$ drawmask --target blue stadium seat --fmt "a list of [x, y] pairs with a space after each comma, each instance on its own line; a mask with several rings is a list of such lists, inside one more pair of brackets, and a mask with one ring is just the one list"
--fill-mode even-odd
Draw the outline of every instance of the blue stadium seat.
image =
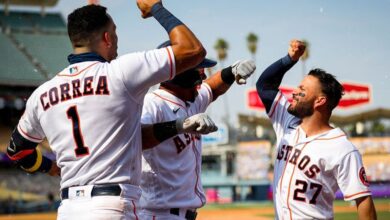
[[15, 85], [26, 85], [30, 86], [35, 85], [39, 85], [46, 80], [41, 73], [39, 73], [29, 60], [26, 58], [7, 36], [0, 32], [0, 46], [1, 50], [0, 57], [0, 83], [4, 84]]
[[4, 14], [4, 11], [0, 11], [0, 24], [5, 27], [9, 27], [14, 30], [19, 31], [29, 31], [34, 32], [39, 31], [43, 31], [47, 32], [54, 31], [58, 32], [58, 31], [66, 33], [66, 26], [65, 22], [60, 13], [48, 13], [43, 16], [39, 13], [33, 12], [11, 12], [7, 15]]
[[57, 35], [37, 34], [33, 34], [17, 33], [13, 34], [19, 43], [21, 43], [25, 46], [27, 51], [42, 64], [45, 69], [49, 74], [49, 78], [55, 75], [65, 67], [68, 65], [67, 59], [67, 55], [72, 52], [71, 45], [67, 35]]

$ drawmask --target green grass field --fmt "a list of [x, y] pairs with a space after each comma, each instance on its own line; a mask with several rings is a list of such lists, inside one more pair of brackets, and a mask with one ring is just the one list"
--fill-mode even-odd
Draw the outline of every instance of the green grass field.
[[[260, 203], [245, 203], [223, 204], [210, 204], [205, 206], [202, 210], [219, 210], [224, 211], [222, 210], [243, 209], [273, 209], [273, 202], [262, 202]], [[349, 207], [352, 209], [340, 211], [335, 211], [335, 220], [354, 220], [358, 219], [356, 209], [354, 204], [348, 202], [337, 200], [334, 204], [335, 209], [339, 207]], [[374, 203], [376, 207], [378, 220], [390, 220], [390, 198], [386, 199], [374, 199]], [[256, 214], [257, 216], [262, 217], [268, 217], [272, 218], [275, 216], [272, 214], [267, 214]], [[240, 219], [243, 220], [245, 219]]]
[[[375, 198], [374, 203], [377, 209], [377, 214], [378, 220], [390, 220], [390, 199], [376, 199]], [[358, 219], [357, 214], [356, 212], [342, 212], [340, 213], [336, 212], [335, 215], [335, 219], [346, 220], [354, 220]], [[342, 201], [336, 201], [335, 204], [335, 206], [341, 206], [349, 203]]]

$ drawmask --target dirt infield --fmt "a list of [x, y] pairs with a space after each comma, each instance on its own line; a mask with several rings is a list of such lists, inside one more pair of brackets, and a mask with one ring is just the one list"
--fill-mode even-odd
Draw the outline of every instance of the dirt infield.
[[20, 214], [16, 215], [0, 216], [0, 220], [56, 220], [56, 213], [40, 213], [38, 214]]
[[[200, 209], [199, 214], [197, 220], [238, 220], [236, 219], [245, 220], [270, 220], [274, 218], [270, 217], [266, 217], [272, 215], [274, 211], [272, 207], [252, 207], [250, 208], [243, 208], [221, 209]], [[56, 213], [38, 213], [40, 214], [14, 215], [4, 216], [0, 216], [0, 220], [56, 220]], [[356, 207], [347, 203], [345, 205], [339, 206], [334, 207], [336, 213], [352, 213], [356, 212]], [[390, 212], [390, 203], [384, 203], [380, 204], [376, 204], [376, 211]]]

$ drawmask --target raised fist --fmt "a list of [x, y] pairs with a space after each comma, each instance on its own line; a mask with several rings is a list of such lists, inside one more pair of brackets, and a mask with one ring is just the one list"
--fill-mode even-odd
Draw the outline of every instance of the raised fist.
[[202, 134], [206, 134], [217, 131], [218, 129], [214, 122], [212, 120], [206, 113], [200, 113], [198, 114], [197, 114], [187, 118], [179, 119], [176, 121], [176, 125], [178, 133], [185, 133]]
[[137, 0], [137, 5], [140, 10], [142, 14], [141, 15], [143, 18], [147, 18], [152, 16], [151, 13], [152, 6], [156, 4], [157, 3], [161, 3], [161, 1], [159, 0]]
[[288, 50], [288, 53], [290, 57], [293, 61], [298, 61], [300, 57], [304, 54], [306, 46], [304, 42], [297, 40], [296, 41], [295, 39], [290, 41], [290, 46]]
[[240, 61], [236, 61], [231, 67], [232, 67], [232, 73], [234, 74], [237, 84], [246, 84], [246, 79], [250, 77], [254, 72], [256, 70], [256, 66], [253, 60], [238, 60]]

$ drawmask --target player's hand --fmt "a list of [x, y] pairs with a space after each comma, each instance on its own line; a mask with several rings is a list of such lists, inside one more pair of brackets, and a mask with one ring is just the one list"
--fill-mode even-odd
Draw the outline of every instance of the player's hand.
[[250, 77], [254, 72], [256, 70], [256, 66], [253, 60], [238, 60], [240, 61], [236, 61], [231, 67], [232, 67], [232, 73], [234, 74], [235, 78], [237, 84], [246, 84], [246, 79]]
[[305, 43], [301, 41], [295, 39], [290, 41], [290, 45], [288, 51], [288, 53], [290, 57], [293, 61], [298, 61], [300, 57], [304, 54], [306, 47]]
[[147, 18], [152, 16], [151, 11], [153, 5], [157, 3], [161, 3], [161, 0], [137, 0], [137, 5], [141, 12], [141, 16], [144, 18]]
[[52, 165], [49, 171], [48, 172], [49, 175], [52, 176], [60, 176], [61, 174], [61, 169], [57, 166], [56, 161], [52, 161]]
[[214, 122], [212, 120], [207, 114], [203, 113], [199, 113], [190, 117], [179, 120], [178, 118], [177, 122], [176, 126], [177, 126], [178, 133], [187, 133], [202, 134], [206, 134], [217, 131], [218, 129]]

